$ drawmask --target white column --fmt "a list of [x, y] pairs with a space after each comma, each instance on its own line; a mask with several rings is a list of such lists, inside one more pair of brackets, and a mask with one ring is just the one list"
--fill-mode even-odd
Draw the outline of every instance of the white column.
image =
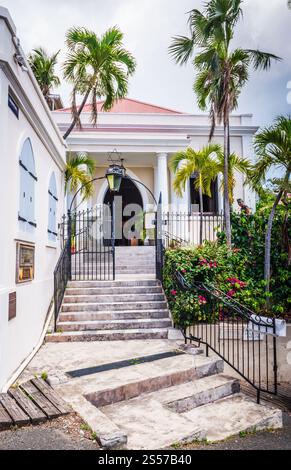
[[162, 203], [164, 210], [167, 210], [167, 207], [169, 203], [168, 177], [168, 175], [167, 153], [158, 153], [157, 156], [157, 186], [158, 196], [161, 191], [162, 197]]
[[[171, 188], [171, 200], [172, 210], [176, 212], [182, 212], [184, 213], [189, 211], [190, 207], [190, 182], [189, 180], [187, 181], [185, 186], [185, 190], [182, 191], [182, 196], [178, 196], [175, 192], [173, 188], [173, 183], [175, 178], [175, 174], [172, 170], [170, 174]], [[179, 166], [180, 168], [183, 164], [183, 163], [182, 161]]]
[[159, 188], [158, 175], [158, 171], [157, 166], [154, 166], [154, 195], [157, 201], [159, 197]]

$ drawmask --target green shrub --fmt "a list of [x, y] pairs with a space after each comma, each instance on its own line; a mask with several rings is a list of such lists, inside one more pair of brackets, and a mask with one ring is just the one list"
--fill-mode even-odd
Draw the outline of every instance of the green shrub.
[[[230, 253], [220, 236], [220, 241], [215, 243], [207, 242], [202, 246], [196, 248], [178, 249], [168, 249], [165, 253], [165, 260], [163, 277], [164, 287], [175, 324], [183, 329], [197, 321], [206, 321], [210, 322], [219, 317], [222, 307], [219, 302], [215, 302], [207, 293], [194, 287], [186, 291], [181, 289], [175, 277], [175, 271], [182, 273], [188, 284], [193, 286], [197, 283], [212, 284], [230, 297], [248, 307], [256, 313], [265, 314], [270, 314], [270, 312], [265, 312], [266, 296], [264, 289], [265, 285], [262, 274], [258, 266], [258, 261], [252, 259], [246, 245], [239, 248], [235, 246]], [[288, 298], [286, 286], [281, 283], [281, 297], [279, 301], [276, 297], [276, 302], [271, 313], [282, 316], [288, 312]], [[238, 241], [236, 233], [234, 239]], [[240, 231], [241, 225], [237, 230]], [[244, 235], [245, 227], [242, 232]]]

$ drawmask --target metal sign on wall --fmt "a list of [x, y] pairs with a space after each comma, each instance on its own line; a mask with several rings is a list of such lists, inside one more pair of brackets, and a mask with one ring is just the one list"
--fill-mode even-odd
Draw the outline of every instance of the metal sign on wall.
[[17, 242], [16, 270], [16, 282], [21, 283], [31, 281], [34, 279], [35, 255], [35, 247], [36, 246], [21, 242]]

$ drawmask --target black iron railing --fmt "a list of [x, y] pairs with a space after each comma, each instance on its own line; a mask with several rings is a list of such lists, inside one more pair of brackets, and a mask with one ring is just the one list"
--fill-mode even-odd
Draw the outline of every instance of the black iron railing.
[[204, 320], [194, 322], [188, 328], [183, 330], [185, 341], [193, 341], [206, 346], [206, 354], [208, 355], [210, 349], [223, 359], [226, 363], [256, 389], [258, 403], [262, 392], [277, 394], [278, 389], [277, 376], [276, 319], [259, 316], [212, 285], [201, 283], [189, 285], [181, 273], [176, 273], [175, 276], [180, 288], [184, 290], [194, 290], [199, 297]]
[[67, 240], [61, 254], [58, 262], [54, 271], [54, 327], [56, 332], [56, 326], [59, 313], [68, 281], [70, 280], [70, 245], [69, 240]]
[[64, 247], [69, 237], [71, 246], [71, 279], [76, 281], [81, 280], [115, 280], [115, 248], [113, 228], [114, 220], [107, 206], [95, 206], [94, 208], [82, 211], [75, 211], [64, 217], [60, 226], [60, 235]]

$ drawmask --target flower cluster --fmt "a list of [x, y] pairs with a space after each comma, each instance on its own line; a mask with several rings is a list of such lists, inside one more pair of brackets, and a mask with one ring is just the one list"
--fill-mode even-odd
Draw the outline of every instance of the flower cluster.
[[208, 261], [207, 259], [203, 258], [201, 258], [199, 262], [200, 266], [204, 266], [208, 268], [216, 268], [217, 266], [217, 262], [215, 261]]
[[204, 296], [200, 295], [198, 297], [198, 303], [201, 305], [208, 303], [207, 302], [206, 298]]
[[227, 293], [227, 294], [229, 297], [233, 297], [236, 293], [238, 290], [243, 289], [247, 286], [247, 283], [240, 280], [236, 278], [228, 278], [227, 281], [228, 282], [231, 284], [232, 288]]
[[175, 297], [177, 295], [177, 291], [175, 290], [171, 290], [171, 295]]

